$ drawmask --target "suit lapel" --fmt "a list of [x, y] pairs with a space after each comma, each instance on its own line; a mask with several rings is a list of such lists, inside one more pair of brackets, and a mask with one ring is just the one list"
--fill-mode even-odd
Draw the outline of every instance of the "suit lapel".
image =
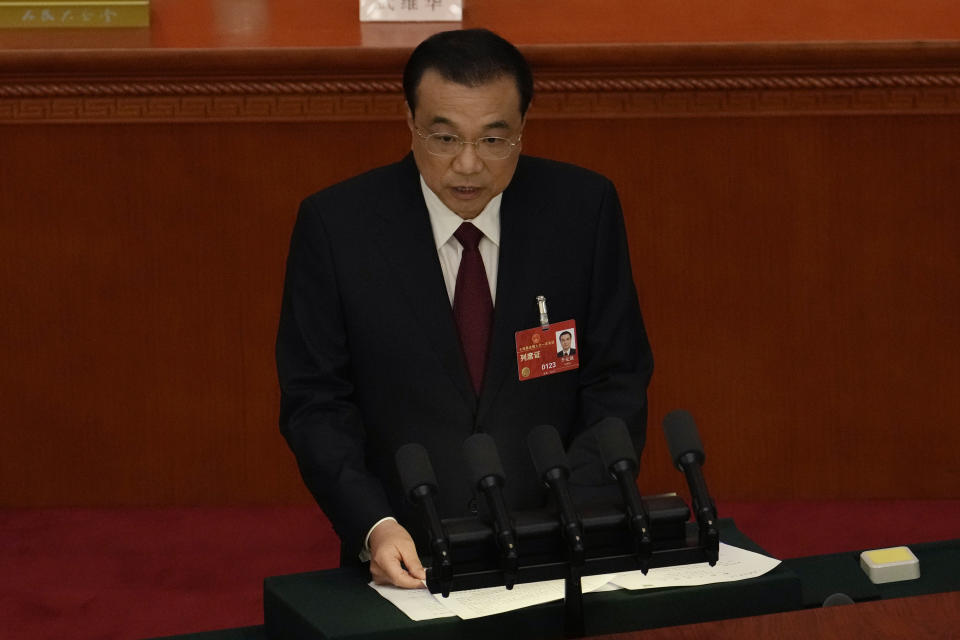
[[412, 156], [408, 156], [400, 164], [400, 170], [395, 174], [399, 180], [395, 189], [383, 189], [384, 194], [401, 194], [397, 202], [390, 202], [380, 199], [375, 207], [379, 222], [375, 230], [375, 236], [384, 258], [390, 266], [423, 335], [424, 339], [436, 353], [443, 368], [450, 377], [468, 405], [475, 410], [477, 399], [470, 381], [446, 290], [429, 219]]
[[532, 254], [537, 254], [536, 247], [529, 246], [528, 239], [536, 237], [535, 229], [541, 205], [523, 175], [523, 159], [511, 185], [504, 192], [500, 213], [501, 231], [498, 274], [493, 328], [483, 387], [479, 402], [478, 422], [482, 421], [509, 376], [517, 376], [515, 332], [535, 326], [538, 318], [535, 298], [530, 293], [536, 284], [530, 281], [535, 270], [529, 269]]

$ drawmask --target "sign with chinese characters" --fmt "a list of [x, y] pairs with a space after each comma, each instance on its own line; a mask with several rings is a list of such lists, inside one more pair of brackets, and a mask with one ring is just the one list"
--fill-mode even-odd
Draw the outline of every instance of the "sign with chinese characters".
[[92, 0], [85, 2], [81, 0], [58, 0], [10, 1], [0, 0], [0, 28], [97, 28], [150, 26], [150, 9], [149, 0]]
[[463, 0], [360, 0], [360, 22], [461, 22]]

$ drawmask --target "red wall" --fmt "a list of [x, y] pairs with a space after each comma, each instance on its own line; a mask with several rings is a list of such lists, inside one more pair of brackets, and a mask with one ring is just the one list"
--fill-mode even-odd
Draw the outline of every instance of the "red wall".
[[[635, 275], [655, 355], [649, 446], [643, 460], [642, 485], [650, 493], [680, 488], [657, 425], [667, 410], [688, 407], [700, 422], [711, 489], [724, 499], [955, 497], [960, 486], [960, 358], [960, 161], [960, 56], [955, 48], [930, 46], [881, 45], [867, 56], [858, 46], [769, 48], [734, 62], [726, 46], [635, 48], [526, 47], [544, 81], [524, 137], [526, 152], [577, 162], [608, 174], [618, 186], [627, 219]], [[231, 41], [215, 18], [176, 40], [183, 3], [156, 1], [155, 48], [99, 52], [14, 51], [10, 41], [27, 36], [0, 34], [0, 191], [0, 506], [277, 503], [309, 500], [276, 426], [278, 397], [272, 353], [287, 242], [298, 200], [318, 188], [400, 156], [409, 145], [395, 82], [405, 49], [344, 49], [338, 64], [323, 68], [305, 51], [173, 51], [159, 56], [158, 50], [192, 43], [217, 48], [264, 38], [302, 45], [311, 20], [323, 18], [299, 1], [263, 35], [234, 33]], [[835, 39], [946, 38], [960, 21], [960, 6], [949, 3], [785, 3], [604, 3], [637, 19], [598, 21], [596, 3], [565, 2], [472, 2], [465, 24], [489, 25], [524, 43]], [[355, 45], [360, 28], [344, 15], [344, 23]], [[336, 3], [311, 4], [336, 13]]]

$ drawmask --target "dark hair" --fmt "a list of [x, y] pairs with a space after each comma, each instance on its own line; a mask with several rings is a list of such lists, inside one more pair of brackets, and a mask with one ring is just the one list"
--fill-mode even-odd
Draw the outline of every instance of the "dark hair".
[[498, 35], [486, 29], [469, 29], [441, 32], [433, 35], [419, 44], [409, 58], [403, 73], [403, 88], [411, 113], [416, 109], [416, 92], [424, 73], [430, 69], [435, 70], [446, 80], [470, 87], [475, 87], [505, 76], [511, 77], [515, 80], [519, 94], [521, 115], [525, 115], [533, 94], [533, 76], [527, 61], [516, 47]]
[[570, 331], [566, 331], [566, 330], [562, 332], [561, 333], [559, 337], [561, 338], [565, 335], [570, 336], [572, 340], [572, 335]]

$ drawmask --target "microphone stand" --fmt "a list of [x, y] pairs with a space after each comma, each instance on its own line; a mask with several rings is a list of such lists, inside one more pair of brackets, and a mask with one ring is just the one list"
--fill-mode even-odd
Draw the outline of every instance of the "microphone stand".
[[585, 635], [585, 625], [582, 586], [581, 580], [585, 565], [585, 548], [582, 533], [582, 521], [570, 498], [565, 472], [558, 468], [547, 471], [547, 479], [563, 488], [558, 494], [558, 504], [560, 515], [561, 533], [566, 543], [566, 564], [564, 606], [565, 610], [564, 628], [566, 638], [579, 638]]
[[[432, 500], [419, 500], [418, 504], [422, 510], [425, 523], [430, 536], [430, 544], [435, 571], [439, 571], [440, 590], [444, 598], [448, 597], [452, 587], [454, 570], [449, 551], [449, 540], [443, 526], [435, 505]], [[412, 492], [414, 496], [421, 498], [430, 494], [431, 490], [428, 486], [424, 485], [416, 488]]]
[[707, 560], [710, 566], [714, 566], [718, 560], [719, 550], [719, 534], [716, 524], [716, 510], [709, 495], [704, 477], [694, 454], [688, 453], [681, 457], [682, 468], [690, 490], [694, 514], [698, 524], [699, 534], [699, 544], [707, 551]]
[[[495, 492], [485, 492], [489, 508], [494, 517], [496, 540], [497, 545], [500, 551], [500, 569], [503, 575], [504, 585], [508, 590], [512, 589], [516, 581], [519, 562], [516, 533], [512, 525], [508, 510], [499, 491]], [[492, 475], [480, 480], [480, 487], [485, 488], [497, 486], [497, 481]]]
[[567, 563], [567, 572], [565, 578], [565, 590], [564, 603], [565, 613], [564, 624], [565, 638], [579, 638], [586, 635], [583, 602], [582, 584], [581, 582], [583, 566], [572, 563]]

